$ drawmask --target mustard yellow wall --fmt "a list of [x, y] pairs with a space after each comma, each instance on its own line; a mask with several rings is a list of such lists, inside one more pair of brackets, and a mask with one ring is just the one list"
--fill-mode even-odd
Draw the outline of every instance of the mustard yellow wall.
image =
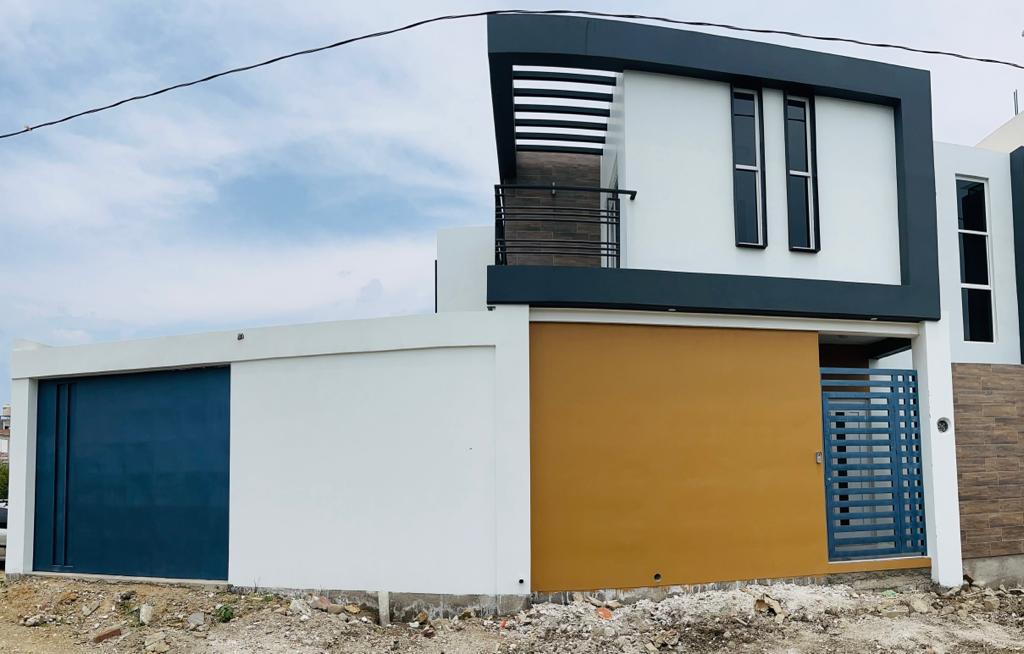
[[583, 324], [534, 323], [531, 327], [532, 590], [545, 591], [703, 583], [714, 581], [818, 575], [824, 573], [927, 565], [927, 559], [830, 565], [827, 560], [822, 469], [813, 456], [822, 447], [817, 333], [805, 332]]

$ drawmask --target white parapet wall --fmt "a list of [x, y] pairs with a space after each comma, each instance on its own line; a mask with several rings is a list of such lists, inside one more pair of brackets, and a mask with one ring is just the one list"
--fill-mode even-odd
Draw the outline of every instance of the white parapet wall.
[[437, 312], [460, 311], [481, 311], [486, 309], [487, 292], [486, 288], [487, 266], [495, 263], [495, 235], [493, 225], [441, 229], [437, 232], [435, 290]]
[[529, 313], [526, 307], [500, 307], [495, 310], [257, 329], [116, 343], [56, 348], [23, 344], [13, 353], [15, 431], [7, 570], [13, 574], [32, 571], [35, 381], [44, 378], [226, 364], [231, 365], [230, 488], [228, 583], [244, 586], [488, 595], [525, 595], [530, 589], [529, 366]]

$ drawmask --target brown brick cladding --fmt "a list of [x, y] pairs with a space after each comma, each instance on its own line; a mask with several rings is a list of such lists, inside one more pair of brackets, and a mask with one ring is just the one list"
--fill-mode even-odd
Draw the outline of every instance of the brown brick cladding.
[[969, 558], [1024, 553], [1024, 366], [1012, 364], [953, 364], [954, 410], [963, 556]]
[[[517, 184], [557, 185], [598, 187], [600, 183], [600, 157], [588, 154], [519, 152], [517, 156]], [[506, 237], [511, 240], [516, 239], [586, 241], [600, 241], [600, 226], [595, 224], [558, 223], [550, 221], [510, 222], [506, 227]], [[596, 209], [600, 207], [600, 194], [560, 191], [554, 196], [548, 191], [506, 191], [506, 201], [517, 206], [542, 207], [572, 207]], [[515, 265], [544, 265], [597, 266], [601, 263], [597, 257], [542, 254], [510, 255], [509, 263]]]

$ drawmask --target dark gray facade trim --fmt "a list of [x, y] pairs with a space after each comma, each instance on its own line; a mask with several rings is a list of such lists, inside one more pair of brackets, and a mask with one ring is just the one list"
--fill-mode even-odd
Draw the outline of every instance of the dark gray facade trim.
[[488, 267], [487, 288], [488, 304], [525, 304], [538, 307], [623, 309], [766, 315], [780, 315], [867, 320], [876, 319], [898, 321], [938, 320], [938, 307], [926, 296], [907, 293], [907, 286], [852, 283], [820, 280], [631, 269], [494, 265]]
[[1014, 242], [1019, 331], [1021, 336], [1021, 356], [1024, 363], [1024, 147], [1019, 147], [1010, 154], [1010, 173], [1014, 235]]
[[613, 71], [638, 70], [716, 80], [753, 88], [769, 86], [796, 93], [864, 101], [893, 107], [896, 148], [901, 286], [846, 282], [633, 270], [575, 270], [517, 267], [488, 270], [488, 303], [523, 303], [541, 306], [588, 306], [862, 318], [879, 318], [910, 321], [939, 319], [940, 309], [930, 82], [928, 71], [781, 46], [674, 29], [623, 22], [559, 16], [502, 15], [488, 18], [489, 59], [499, 170], [503, 181], [515, 177], [516, 159], [513, 93], [513, 65], [551, 66]]

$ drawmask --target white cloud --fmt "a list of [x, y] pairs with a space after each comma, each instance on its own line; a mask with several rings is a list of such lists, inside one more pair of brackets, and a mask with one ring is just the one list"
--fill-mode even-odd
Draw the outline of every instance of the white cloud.
[[[374, 305], [386, 295], [394, 312], [420, 312], [430, 309], [432, 294], [433, 238], [398, 238], [339, 241], [282, 246], [264, 245], [213, 246], [149, 243], [103, 252], [65, 252], [65, 265], [57, 269], [44, 260], [24, 265], [18, 278], [0, 278], [0, 294], [31, 318], [30, 323], [42, 325], [48, 320], [65, 321], [79, 319], [92, 325], [131, 326], [141, 331], [176, 324], [218, 324], [274, 321], [287, 318], [330, 319], [365, 317], [367, 304]], [[20, 282], [27, 278], [33, 280], [28, 289]], [[44, 299], [39, 297], [39, 288], [47, 289]]]

